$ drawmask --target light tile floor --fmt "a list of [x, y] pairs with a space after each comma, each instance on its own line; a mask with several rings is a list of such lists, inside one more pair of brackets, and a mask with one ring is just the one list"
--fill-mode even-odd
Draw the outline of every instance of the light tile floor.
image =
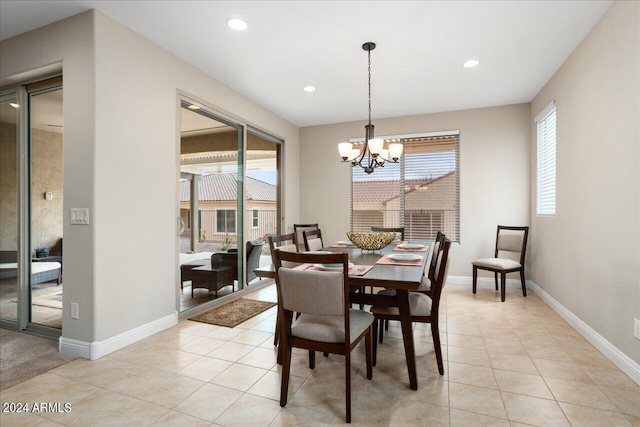
[[[466, 426], [577, 425], [594, 426], [640, 426], [640, 387], [613, 365], [533, 293], [524, 299], [517, 288], [508, 289], [506, 303], [500, 302], [497, 292], [481, 287], [475, 297], [467, 286], [446, 286], [441, 309], [441, 329], [446, 375], [438, 375], [429, 325], [418, 324], [414, 327], [420, 390], [409, 390], [400, 329], [392, 323], [379, 352], [372, 382], [365, 379], [364, 349], [356, 348], [352, 364], [353, 382], [353, 424], [371, 426], [457, 425]], [[232, 329], [183, 320], [177, 326], [95, 361], [78, 359], [0, 393], [1, 402], [55, 402], [71, 404], [71, 413], [0, 414], [2, 426], [90, 425], [249, 426], [344, 425], [344, 388], [343, 357], [318, 355], [316, 370], [308, 370], [306, 352], [294, 352], [289, 402], [285, 408], [279, 407], [280, 373], [273, 344], [275, 307]], [[275, 300], [274, 285], [251, 294], [254, 299]]]

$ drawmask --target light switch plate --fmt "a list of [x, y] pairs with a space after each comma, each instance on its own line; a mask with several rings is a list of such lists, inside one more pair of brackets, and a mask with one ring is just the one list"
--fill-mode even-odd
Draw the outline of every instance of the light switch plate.
[[71, 216], [70, 223], [73, 225], [89, 225], [89, 210], [86, 208], [71, 208]]

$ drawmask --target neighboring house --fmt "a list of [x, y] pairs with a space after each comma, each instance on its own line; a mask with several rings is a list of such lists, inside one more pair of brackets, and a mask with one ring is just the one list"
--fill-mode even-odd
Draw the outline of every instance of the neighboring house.
[[409, 239], [432, 239], [440, 229], [450, 236], [455, 236], [455, 216], [456, 200], [455, 193], [451, 190], [454, 186], [455, 175], [453, 171], [433, 179], [411, 179], [405, 180], [404, 193], [404, 221], [401, 221], [401, 203], [400, 184], [398, 180], [370, 181], [356, 181], [353, 185], [353, 230], [366, 230], [373, 226], [386, 227], [405, 226], [405, 237]]
[[[237, 175], [233, 173], [222, 173], [203, 176], [200, 182], [198, 204], [200, 236], [205, 232], [207, 242], [221, 242], [228, 236], [235, 244], [236, 240], [237, 196], [238, 192]], [[277, 233], [276, 186], [247, 176], [246, 184], [245, 219], [250, 222], [251, 226], [247, 228], [249, 240], [256, 239], [270, 233]], [[182, 181], [180, 185], [180, 215], [186, 226], [183, 235], [188, 235], [191, 228], [190, 213], [190, 188], [189, 181]]]

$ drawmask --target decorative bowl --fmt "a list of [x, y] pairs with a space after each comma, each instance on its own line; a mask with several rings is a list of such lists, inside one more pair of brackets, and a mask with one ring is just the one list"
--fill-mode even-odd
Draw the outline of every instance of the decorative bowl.
[[350, 241], [357, 247], [364, 250], [371, 250], [369, 251], [379, 250], [387, 246], [396, 238], [396, 232], [346, 232], [347, 235]]

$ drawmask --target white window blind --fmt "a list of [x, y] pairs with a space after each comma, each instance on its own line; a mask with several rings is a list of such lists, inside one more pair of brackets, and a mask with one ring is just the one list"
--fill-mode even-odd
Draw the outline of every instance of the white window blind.
[[537, 117], [537, 215], [555, 215], [556, 211], [556, 112], [555, 103], [552, 103]]
[[405, 227], [405, 239], [434, 239], [438, 231], [442, 231], [453, 241], [459, 241], [459, 186], [458, 167], [459, 139], [457, 134], [444, 136], [405, 138], [400, 139], [404, 146], [403, 155], [399, 164], [385, 163], [384, 168], [377, 168], [370, 176], [357, 166], [352, 169], [352, 186], [351, 229], [355, 231], [369, 230], [373, 227]]

